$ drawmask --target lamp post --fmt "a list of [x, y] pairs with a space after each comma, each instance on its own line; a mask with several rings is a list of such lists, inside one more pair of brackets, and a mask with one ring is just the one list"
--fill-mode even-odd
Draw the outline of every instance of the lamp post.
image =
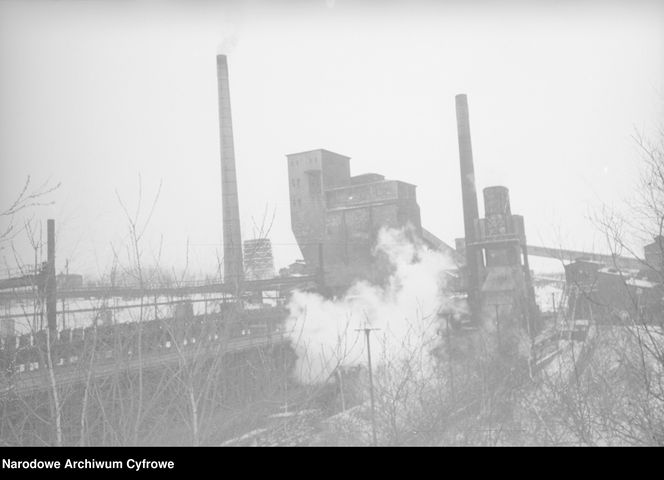
[[498, 349], [500, 350], [501, 345], [500, 334], [499, 310], [500, 305], [501, 304], [494, 304], [495, 309], [496, 313], [495, 319], [496, 325], [496, 331], [497, 337]]
[[365, 328], [361, 329], [356, 329], [356, 331], [363, 331], [365, 334], [367, 347], [368, 363], [369, 378], [370, 390], [371, 412], [372, 434], [373, 446], [377, 446], [376, 422], [375, 421], [375, 407], [374, 394], [372, 372], [371, 356], [370, 343], [370, 333], [374, 330], [379, 330], [376, 328]]
[[451, 313], [446, 316], [446, 340], [447, 346], [448, 362], [450, 378], [450, 384], [452, 400], [453, 404], [455, 402], [455, 398], [454, 377], [453, 365], [451, 355], [450, 329], [450, 319]]

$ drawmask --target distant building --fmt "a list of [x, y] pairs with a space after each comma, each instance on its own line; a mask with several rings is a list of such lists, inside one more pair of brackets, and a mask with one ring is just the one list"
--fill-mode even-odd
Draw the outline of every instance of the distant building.
[[308, 267], [303, 259], [298, 259], [287, 267], [280, 269], [279, 275], [283, 277], [299, 276], [310, 275], [316, 273], [309, 268]]
[[349, 285], [356, 278], [372, 278], [379, 274], [372, 255], [372, 250], [376, 243], [378, 233], [382, 227], [400, 227], [411, 226], [415, 234], [422, 236], [420, 212], [416, 199], [416, 186], [402, 181], [385, 179], [383, 175], [372, 173], [350, 176], [350, 158], [322, 149], [287, 155], [292, 229], [307, 266], [318, 271], [323, 263], [326, 284], [333, 286]]
[[245, 240], [243, 244], [244, 246], [244, 258], [245, 280], [263, 280], [275, 277], [275, 271], [271, 241], [267, 238], [256, 238], [258, 239]]
[[83, 279], [82, 275], [76, 274], [57, 274], [56, 277], [56, 285], [57, 289], [68, 290], [73, 289], [82, 288], [83, 284]]
[[648, 279], [652, 281], [662, 282], [664, 279], [664, 236], [657, 236], [652, 243], [645, 246], [644, 250], [645, 272]]
[[568, 308], [574, 319], [591, 319], [598, 323], [621, 324], [629, 325], [633, 323], [660, 324], [661, 320], [664, 296], [664, 290], [662, 283], [649, 280], [647, 271], [630, 270], [605, 267], [602, 263], [579, 259], [565, 266], [566, 280], [569, 292]]

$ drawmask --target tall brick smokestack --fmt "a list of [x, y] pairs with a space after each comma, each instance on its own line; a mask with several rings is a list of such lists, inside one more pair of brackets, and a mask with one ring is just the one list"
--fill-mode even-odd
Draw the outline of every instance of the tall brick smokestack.
[[479, 218], [478, 206], [474, 172], [467, 97], [464, 93], [455, 96], [458, 136], [463, 207], [466, 253], [466, 265], [468, 277], [468, 300], [474, 322], [479, 319], [480, 299], [479, 271], [480, 263], [477, 250], [473, 245], [476, 241], [475, 225]]
[[235, 286], [236, 291], [240, 290], [244, 277], [241, 234], [240, 228], [239, 205], [236, 172], [229, 86], [229, 75], [226, 55], [217, 55], [217, 67], [220, 139], [222, 193], [223, 236], [224, 250], [224, 282]]

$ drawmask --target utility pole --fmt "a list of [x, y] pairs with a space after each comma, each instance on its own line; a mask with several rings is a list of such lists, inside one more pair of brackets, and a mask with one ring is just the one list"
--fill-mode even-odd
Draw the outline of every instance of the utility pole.
[[450, 383], [452, 402], [455, 403], [455, 397], [454, 376], [453, 365], [451, 356], [450, 327], [450, 319], [451, 313], [446, 316], [446, 334], [448, 361], [449, 370], [450, 378]]
[[556, 309], [555, 293], [553, 292], [551, 294], [552, 298], [552, 302], [554, 317], [557, 314]]
[[496, 312], [496, 327], [497, 339], [498, 347], [500, 350], [501, 343], [500, 338], [500, 334], [499, 313], [499, 308], [500, 304], [494, 304], [494, 305]]
[[[63, 330], [66, 329], [66, 310], [65, 297], [63, 296], [61, 301], [62, 307], [62, 326]], [[69, 280], [69, 259], [65, 259], [65, 275], [63, 284], [66, 284]], [[69, 287], [65, 286], [64, 288], [66, 289]], [[56, 278], [56, 284], [57, 282], [57, 276]]]
[[371, 352], [370, 347], [370, 335], [371, 331], [380, 329], [374, 328], [369, 328], [367, 327], [362, 329], [356, 329], [356, 331], [363, 331], [365, 334], [367, 347], [368, 363], [369, 378], [370, 390], [371, 410], [372, 432], [373, 446], [377, 446], [376, 422], [375, 419], [375, 406], [374, 393], [372, 373]]
[[319, 243], [318, 246], [319, 270], [318, 268], [319, 286], [322, 292], [325, 290], [325, 283], [324, 260], [324, 254], [323, 243]]
[[346, 410], [345, 401], [344, 389], [343, 380], [343, 371], [339, 368], [336, 369], [337, 376], [339, 380], [340, 391], [342, 407], [342, 412]]
[[45, 290], [46, 296], [46, 300], [47, 326], [53, 338], [57, 331], [56, 311], [57, 307], [56, 281], [55, 274], [55, 223], [53, 219], [47, 219], [47, 253], [46, 280]]

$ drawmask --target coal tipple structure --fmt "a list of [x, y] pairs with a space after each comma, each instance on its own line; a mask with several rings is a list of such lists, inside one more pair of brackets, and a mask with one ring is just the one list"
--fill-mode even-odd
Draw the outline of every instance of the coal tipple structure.
[[382, 227], [411, 228], [415, 235], [421, 236], [422, 232], [419, 207], [416, 198], [416, 186], [405, 182], [385, 179], [383, 175], [372, 173], [354, 176], [350, 175], [350, 158], [324, 149], [287, 155], [292, 229], [307, 265], [313, 270], [321, 273], [325, 285], [331, 288], [342, 289], [351, 285], [354, 280], [361, 279], [375, 280], [379, 274], [372, 256], [372, 250], [376, 242], [378, 233]]
[[494, 317], [498, 327], [503, 323], [527, 329], [532, 336], [538, 328], [538, 311], [535, 301], [529, 266], [524, 221], [521, 215], [512, 215], [508, 188], [501, 186], [489, 186], [483, 190], [485, 218], [479, 218], [470, 130], [467, 95], [456, 95], [456, 105], [465, 238], [456, 240], [457, 250], [465, 251], [465, 262], [464, 275], [472, 321], [477, 325], [484, 319]]
[[[339, 293], [357, 280], [378, 281], [386, 273], [372, 252], [380, 229], [385, 227], [402, 228], [431, 247], [454, 251], [428, 231], [423, 230], [416, 195], [416, 186], [402, 181], [386, 179], [383, 175], [373, 173], [351, 176], [349, 157], [323, 149], [287, 155], [292, 230], [300, 248], [309, 272], [317, 274], [324, 286]], [[465, 237], [457, 240], [457, 252], [462, 254], [463, 287], [467, 294], [471, 322], [477, 325], [487, 318], [499, 317], [506, 327], [508, 323], [534, 334], [539, 325], [529, 265], [523, 216], [512, 214], [508, 188], [501, 186], [489, 186], [483, 190], [485, 218], [480, 218], [476, 190], [467, 100], [466, 95], [457, 95], [456, 100]]]

